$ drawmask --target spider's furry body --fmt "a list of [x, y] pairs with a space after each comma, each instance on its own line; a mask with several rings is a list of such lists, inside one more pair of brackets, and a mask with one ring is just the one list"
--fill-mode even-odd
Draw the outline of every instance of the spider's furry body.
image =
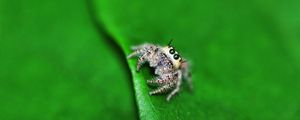
[[169, 45], [164, 47], [158, 45], [150, 44], [146, 43], [138, 46], [134, 46], [132, 49], [135, 51], [129, 55], [128, 59], [136, 56], [139, 57], [137, 65], [137, 71], [139, 71], [143, 63], [148, 62], [150, 66], [151, 67], [155, 68], [155, 74], [157, 75], [155, 79], [153, 80], [149, 80], [146, 82], [150, 85], [154, 85], [158, 86], [158, 88], [154, 90], [149, 92], [150, 95], [152, 95], [160, 93], [165, 93], [171, 91], [168, 95], [166, 100], [168, 101], [178, 92], [179, 92], [182, 81], [183, 80], [187, 80], [189, 84], [190, 89], [192, 89], [191, 79], [190, 78], [188, 70], [188, 66], [186, 61], [182, 59], [172, 46]]

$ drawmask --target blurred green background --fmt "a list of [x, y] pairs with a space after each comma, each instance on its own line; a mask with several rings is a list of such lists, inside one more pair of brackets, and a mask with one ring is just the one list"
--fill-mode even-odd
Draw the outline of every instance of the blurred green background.
[[[50, 1], [28, 0], [0, 0], [0, 120], [23, 119], [79, 119], [83, 120], [90, 119], [184, 119], [230, 119], [294, 120], [300, 118], [300, 74], [300, 2], [295, 0], [282, 1], [262, 0], [243, 1], [233, 0], [150, 0], [129, 0], [125, 1], [117, 0], [54, 0]], [[165, 96], [149, 96], [148, 92], [152, 89], [147, 86], [145, 81], [154, 77], [146, 66], [139, 74], [135, 72], [136, 60], [126, 60], [125, 56], [130, 53], [130, 46], [147, 42], [156, 44], [165, 45], [172, 37], [174, 40], [173, 44], [183, 57], [190, 61], [194, 86], [194, 91], [189, 93], [185, 84], [180, 93], [169, 103], [165, 101]]]
[[54, 1], [15, 1], [5, 0], [0, 3], [1, 18], [0, 47], [1, 51], [0, 68], [0, 120], [7, 120], [12, 119], [19, 120], [26, 119], [31, 120], [35, 119], [39, 120], [54, 119], [68, 119], [72, 120], [79, 119], [83, 120], [92, 119], [112, 119], [121, 118], [132, 119], [136, 118], [136, 113], [131, 81], [127, 71], [128, 69], [114, 49], [105, 39], [104, 35], [100, 33], [96, 26], [91, 22], [92, 20], [86, 1], [62, 1], [58, 0]]

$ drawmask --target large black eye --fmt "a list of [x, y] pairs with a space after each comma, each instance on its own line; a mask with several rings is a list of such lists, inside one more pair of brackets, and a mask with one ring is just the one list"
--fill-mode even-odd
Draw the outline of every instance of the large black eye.
[[176, 54], [172, 57], [176, 60], [177, 60], [181, 57], [177, 54]]
[[170, 49], [169, 52], [170, 54], [174, 54], [175, 52], [175, 50], [174, 49]]

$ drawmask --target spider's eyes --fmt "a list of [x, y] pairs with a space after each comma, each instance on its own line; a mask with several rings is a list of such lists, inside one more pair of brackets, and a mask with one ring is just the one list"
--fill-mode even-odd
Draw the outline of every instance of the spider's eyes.
[[176, 60], [177, 60], [181, 57], [177, 54], [176, 54], [172, 57]]
[[169, 52], [170, 54], [174, 54], [175, 52], [175, 50], [174, 49], [170, 49]]

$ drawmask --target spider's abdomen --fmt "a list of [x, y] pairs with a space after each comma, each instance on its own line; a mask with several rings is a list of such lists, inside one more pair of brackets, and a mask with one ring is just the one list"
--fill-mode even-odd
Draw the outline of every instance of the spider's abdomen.
[[157, 65], [155, 67], [155, 74], [160, 75], [174, 71], [173, 69], [173, 65], [171, 60], [169, 60], [169, 59], [164, 53], [160, 53], [158, 54], [157, 54], [159, 59], [158, 60]]

